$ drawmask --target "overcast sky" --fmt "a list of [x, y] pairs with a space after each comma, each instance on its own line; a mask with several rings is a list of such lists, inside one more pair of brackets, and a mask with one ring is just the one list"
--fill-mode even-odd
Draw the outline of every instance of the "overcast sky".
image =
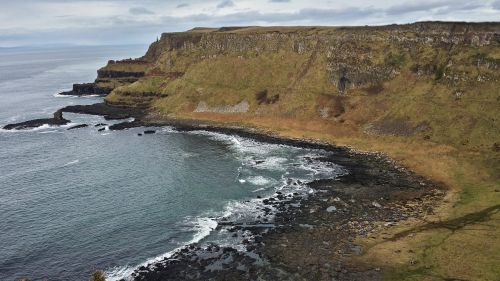
[[63, 44], [88, 45], [115, 44], [145, 44], [153, 41], [161, 32], [182, 31], [199, 26], [217, 27], [221, 26], [260, 25], [373, 25], [396, 23], [404, 23], [427, 20], [474, 21], [500, 21], [500, 0], [419, 0], [415, 1], [387, 0], [371, 1], [363, 0], [204, 0], [62, 0], [0, 0], [0, 46]]

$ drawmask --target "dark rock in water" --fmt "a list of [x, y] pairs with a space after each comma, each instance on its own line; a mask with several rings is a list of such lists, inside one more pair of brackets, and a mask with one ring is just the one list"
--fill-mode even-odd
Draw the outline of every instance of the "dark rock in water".
[[141, 133], [136, 134], [139, 136], [140, 136], [144, 135]]
[[153, 134], [157, 132], [154, 130], [147, 130], [143, 132], [145, 133], [143, 134]]
[[[49, 125], [64, 125], [70, 122], [70, 121], [63, 118], [63, 112], [67, 112], [81, 114], [86, 114], [103, 116], [107, 120], [114, 120], [132, 118], [140, 119], [144, 114], [143, 110], [135, 108], [128, 108], [113, 106], [103, 103], [96, 103], [98, 104], [86, 105], [77, 105], [67, 106], [55, 112], [53, 118], [37, 119], [13, 124], [9, 124], [4, 127], [5, 130], [35, 128], [46, 124]], [[112, 130], [120, 130], [129, 128], [142, 126], [143, 122], [137, 121], [125, 122], [113, 125], [109, 127]], [[107, 124], [96, 124], [96, 127], [104, 126]]]
[[59, 110], [54, 113], [53, 118], [37, 119], [27, 121], [18, 123], [10, 124], [4, 126], [4, 129], [8, 130], [17, 129], [17, 130], [33, 128], [39, 127], [45, 125], [57, 126], [64, 125], [68, 124], [70, 121], [66, 119], [64, 119], [62, 115], [62, 111]]
[[90, 105], [77, 105], [67, 106], [59, 110], [63, 112], [68, 112], [82, 114], [96, 115], [103, 116], [107, 120], [114, 120], [131, 118], [132, 117], [137, 118], [143, 116], [143, 111], [138, 109], [113, 106], [109, 105], [105, 103], [98, 103]]
[[103, 123], [99, 123], [94, 126], [95, 127], [107, 126], [107, 124]]
[[73, 126], [67, 129], [67, 130], [71, 130], [75, 129], [88, 127], [88, 125], [86, 124], [81, 124], [79, 125]]
[[66, 119], [63, 118], [63, 114], [61, 110], [56, 110], [58, 111], [54, 112], [53, 117], [54, 120], [61, 121]]
[[101, 128], [97, 130], [100, 132], [103, 131], [107, 128]]
[[109, 127], [110, 130], [122, 130], [132, 128], [139, 127], [143, 125], [143, 123], [139, 121], [134, 121], [130, 122], [125, 122], [114, 124], [110, 126]]

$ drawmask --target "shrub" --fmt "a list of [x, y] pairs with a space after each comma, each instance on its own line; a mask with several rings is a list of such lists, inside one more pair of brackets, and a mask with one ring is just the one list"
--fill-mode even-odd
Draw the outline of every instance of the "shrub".
[[91, 276], [90, 281], [106, 281], [104, 274], [102, 271], [98, 270], [98, 271], [93, 272]]
[[260, 91], [255, 94], [256, 99], [259, 105], [266, 102], [267, 100], [267, 92], [268, 94], [267, 90], [262, 90], [264, 91]]
[[438, 81], [442, 79], [444, 77], [445, 71], [446, 66], [443, 64], [436, 67], [435, 77], [435, 80]]

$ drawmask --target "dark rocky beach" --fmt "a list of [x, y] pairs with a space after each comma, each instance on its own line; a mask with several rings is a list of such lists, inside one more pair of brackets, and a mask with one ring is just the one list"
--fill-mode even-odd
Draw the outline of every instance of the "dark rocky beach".
[[[134, 280], [344, 280], [381, 280], [383, 269], [354, 263], [349, 257], [362, 254], [363, 249], [354, 243], [357, 237], [368, 237], [371, 232], [383, 227], [387, 227], [409, 218], [416, 218], [432, 212], [434, 204], [445, 194], [436, 185], [404, 169], [396, 167], [394, 163], [382, 155], [357, 153], [344, 148], [330, 147], [334, 151], [333, 155], [322, 160], [339, 164], [347, 169], [350, 173], [333, 180], [320, 180], [307, 183], [315, 192], [311, 194], [296, 193], [285, 195], [280, 192], [265, 200], [262, 208], [267, 215], [252, 224], [242, 224], [236, 221], [220, 220], [216, 231], [226, 231], [240, 237], [244, 248], [217, 245], [212, 243], [190, 245], [164, 260], [136, 270], [133, 275]], [[329, 150], [327, 146], [302, 141], [284, 140], [286, 144]], [[279, 138], [253, 134], [253, 138], [281, 143]], [[225, 133], [235, 133], [234, 128]]]
[[[134, 280], [262, 280], [380, 280], [384, 270], [353, 262], [351, 257], [362, 253], [363, 249], [355, 243], [355, 239], [369, 237], [372, 232], [384, 227], [388, 227], [408, 218], [417, 218], [432, 212], [436, 202], [444, 196], [444, 192], [435, 184], [401, 167], [382, 154], [357, 152], [347, 148], [305, 140], [284, 138], [241, 127], [225, 127], [197, 122], [173, 120], [157, 122], [148, 118], [142, 110], [111, 106], [104, 103], [90, 105], [65, 107], [58, 111], [54, 118], [68, 121], [62, 117], [62, 112], [101, 115], [110, 120], [133, 118], [133, 120], [115, 124], [109, 127], [112, 131], [141, 126], [148, 127], [171, 126], [180, 131], [204, 130], [254, 139], [262, 142], [287, 145], [304, 148], [325, 150], [327, 156], [317, 160], [333, 163], [347, 169], [347, 173], [335, 179], [317, 180], [309, 183], [289, 182], [289, 187], [306, 184], [313, 192], [278, 192], [263, 200], [257, 211], [263, 213], [253, 222], [243, 222], [219, 217], [216, 231], [226, 233], [235, 239], [235, 245], [219, 245], [212, 243], [199, 243], [186, 246], [163, 260], [136, 269], [132, 276]], [[21, 128], [25, 122], [38, 122], [35, 120], [8, 125], [4, 128]], [[147, 130], [144, 134], [153, 134], [155, 130]], [[98, 130], [103, 124], [96, 124]]]

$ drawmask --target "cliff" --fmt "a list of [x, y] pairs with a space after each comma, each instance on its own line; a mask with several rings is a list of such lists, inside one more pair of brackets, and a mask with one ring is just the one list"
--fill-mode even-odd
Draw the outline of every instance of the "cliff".
[[[76, 85], [74, 92], [110, 92], [105, 99], [108, 104], [127, 107], [118, 109], [128, 112], [131, 108], [141, 113], [138, 124], [180, 124], [186, 121], [214, 122], [223, 127], [235, 124], [285, 136], [353, 146], [358, 149], [384, 152], [404, 166], [447, 187], [448, 191], [440, 206], [426, 211], [422, 220], [409, 219], [401, 223], [381, 221], [377, 231], [366, 237], [350, 237], [364, 250], [359, 257], [351, 255], [349, 261], [382, 272], [385, 280], [497, 280], [500, 274], [497, 263], [500, 250], [499, 221], [500, 113], [500, 23], [466, 23], [422, 22], [413, 24], [372, 27], [248, 27], [196, 28], [186, 32], [166, 33], [153, 43], [143, 57], [134, 60], [112, 61], [98, 71], [98, 77], [93, 85]], [[310, 262], [311, 254], [324, 246], [324, 229], [340, 228], [336, 223], [326, 223], [306, 231], [307, 245], [290, 243], [295, 235], [278, 241], [289, 244], [282, 249], [297, 249], [286, 256], [278, 246], [277, 262], [303, 266], [297, 256], [308, 258], [308, 269], [315, 269]], [[376, 188], [385, 184], [385, 180], [375, 180], [368, 193], [383, 200]], [[416, 201], [408, 209], [413, 210], [422, 205], [422, 197], [415, 192]], [[366, 181], [351, 189], [355, 193], [367, 186]], [[339, 183], [325, 189], [337, 193]], [[387, 196], [408, 200], [402, 193]], [[347, 208], [360, 207], [355, 199]], [[359, 228], [357, 219], [346, 222]], [[335, 199], [326, 197], [325, 204], [334, 203]], [[116, 107], [97, 104], [102, 107], [115, 111]], [[311, 213], [316, 225], [319, 215]], [[382, 171], [378, 166], [370, 172]], [[82, 111], [75, 107], [68, 112]], [[305, 230], [294, 229], [298, 234]], [[311, 241], [320, 244], [313, 247]]]
[[422, 22], [413, 24], [372, 27], [268, 27], [196, 28], [186, 32], [163, 34], [160, 39], [152, 44], [146, 54], [137, 60], [113, 61], [99, 70], [96, 85], [101, 88], [115, 89], [105, 98], [108, 103], [118, 105], [148, 107], [160, 118], [179, 118], [202, 119], [260, 124], [266, 120], [283, 120], [300, 123], [314, 131], [349, 135], [358, 134], [381, 134], [408, 137], [474, 149], [486, 149], [497, 148], [499, 139], [498, 126], [500, 95], [498, 87], [500, 75], [500, 23], [466, 23]]

